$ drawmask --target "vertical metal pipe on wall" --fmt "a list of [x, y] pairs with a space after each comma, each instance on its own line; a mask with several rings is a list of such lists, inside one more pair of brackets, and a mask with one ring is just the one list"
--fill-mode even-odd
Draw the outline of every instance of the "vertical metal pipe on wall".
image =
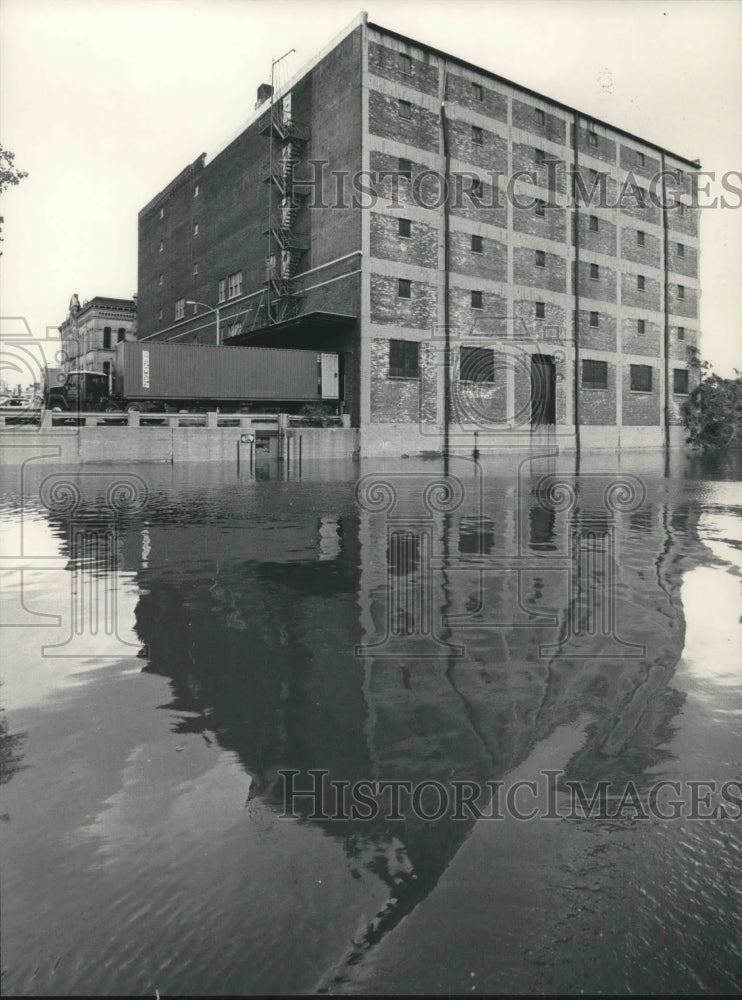
[[443, 233], [444, 249], [444, 442], [443, 453], [447, 459], [450, 449], [451, 391], [451, 350], [450, 327], [450, 203], [451, 193], [450, 162], [450, 152], [448, 132], [448, 123], [445, 107], [445, 102], [447, 91], [447, 67], [444, 62], [443, 79], [443, 99], [441, 103], [441, 130], [444, 160], [444, 176], [445, 180], [444, 197]]
[[664, 279], [663, 300], [663, 317], [664, 321], [663, 340], [664, 372], [664, 395], [663, 418], [664, 429], [663, 438], [664, 447], [669, 450], [670, 442], [670, 380], [669, 356], [670, 336], [669, 307], [669, 240], [667, 206], [667, 196], [665, 168], [665, 155], [662, 151], [661, 158], [662, 192], [662, 204], [661, 208], [663, 229], [663, 275]]
[[580, 253], [580, 215], [579, 211], [577, 177], [579, 166], [578, 148], [579, 136], [579, 124], [578, 113], [573, 115], [573, 134], [572, 138], [573, 156], [572, 196], [573, 206], [573, 235], [574, 255], [572, 280], [573, 280], [574, 307], [573, 312], [573, 344], [574, 356], [573, 385], [573, 412], [575, 431], [575, 444], [576, 454], [579, 460], [580, 444], [580, 376], [579, 336], [579, 316], [580, 300], [579, 285], [580, 277], [579, 273]]

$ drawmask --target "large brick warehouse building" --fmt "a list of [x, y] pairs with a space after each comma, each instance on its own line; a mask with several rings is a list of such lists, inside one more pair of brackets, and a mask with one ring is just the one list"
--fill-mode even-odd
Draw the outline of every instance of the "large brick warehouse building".
[[699, 341], [698, 220], [691, 198], [692, 173], [700, 165], [467, 63], [371, 23], [363, 15], [279, 92], [261, 86], [260, 103], [243, 131], [213, 158], [198, 157], [139, 213], [139, 339], [215, 343], [217, 306], [220, 343], [336, 350], [341, 358], [342, 406], [360, 432], [362, 455], [379, 455], [441, 450], [470, 451], [474, 440], [482, 451], [526, 447], [548, 434], [560, 449], [658, 446], [681, 443], [680, 407], [694, 376], [688, 362]]

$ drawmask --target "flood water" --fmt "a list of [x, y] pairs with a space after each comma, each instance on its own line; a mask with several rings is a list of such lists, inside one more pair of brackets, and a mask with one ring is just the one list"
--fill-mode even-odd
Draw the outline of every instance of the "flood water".
[[[479, 465], [467, 460], [311, 465], [285, 479], [276, 466], [51, 467], [31, 462], [5, 473], [10, 488], [2, 509], [3, 657], [0, 721], [3, 993], [16, 995], [390, 993], [734, 993], [742, 990], [742, 680], [740, 672], [742, 490], [740, 462], [646, 456], [615, 465], [615, 459], [584, 460], [581, 471], [551, 459]], [[323, 780], [325, 799], [285, 794]]]

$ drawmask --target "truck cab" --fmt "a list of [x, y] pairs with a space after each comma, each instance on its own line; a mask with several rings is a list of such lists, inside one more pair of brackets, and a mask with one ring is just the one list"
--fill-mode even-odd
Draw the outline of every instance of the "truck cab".
[[92, 411], [104, 408], [110, 394], [108, 376], [101, 373], [81, 370], [68, 372], [63, 383], [50, 386], [47, 390], [46, 407], [51, 410], [64, 411]]

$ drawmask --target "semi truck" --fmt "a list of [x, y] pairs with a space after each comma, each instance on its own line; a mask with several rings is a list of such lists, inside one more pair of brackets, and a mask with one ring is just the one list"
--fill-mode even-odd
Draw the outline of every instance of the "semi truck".
[[194, 345], [176, 345], [164, 343], [122, 342], [117, 345], [112, 376], [96, 372], [80, 370], [68, 372], [64, 381], [47, 387], [45, 404], [49, 409], [59, 411], [201, 412], [218, 409], [223, 412], [253, 412], [266, 409], [296, 412], [308, 403], [324, 403], [337, 413], [341, 400], [339, 354], [312, 350], [254, 347]]

